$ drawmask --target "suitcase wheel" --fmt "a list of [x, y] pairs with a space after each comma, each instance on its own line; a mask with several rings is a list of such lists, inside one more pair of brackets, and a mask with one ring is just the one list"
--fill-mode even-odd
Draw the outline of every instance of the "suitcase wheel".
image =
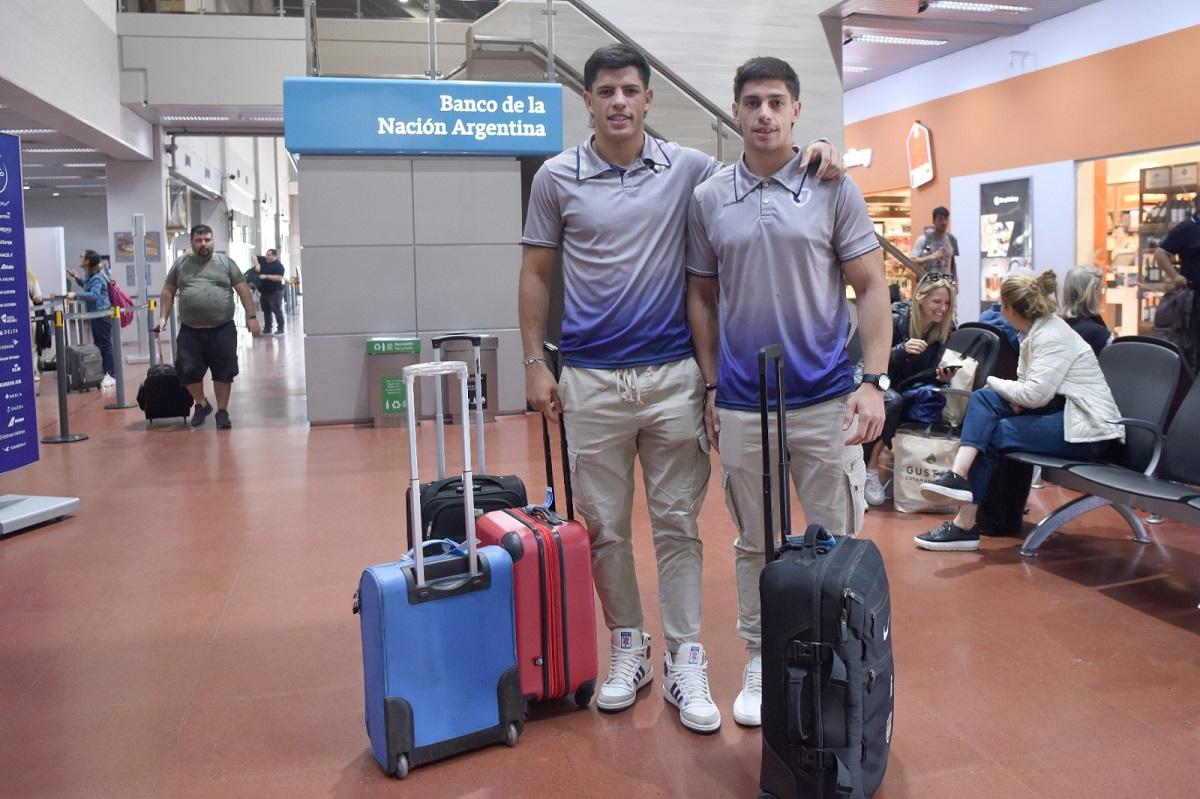
[[409, 772], [409, 762], [407, 756], [403, 754], [400, 754], [397, 759], [394, 774], [396, 778], [401, 779], [406, 778]]
[[511, 722], [508, 727], [505, 740], [505, 744], [510, 747], [516, 746], [520, 733], [516, 724]]
[[574, 700], [578, 708], [582, 709], [586, 709], [589, 705], [594, 693], [595, 684], [595, 680], [590, 680], [580, 685], [575, 693]]

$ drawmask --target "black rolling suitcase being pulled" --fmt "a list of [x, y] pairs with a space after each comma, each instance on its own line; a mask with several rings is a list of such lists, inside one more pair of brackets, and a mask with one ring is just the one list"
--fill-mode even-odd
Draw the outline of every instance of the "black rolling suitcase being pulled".
[[776, 551], [771, 496], [768, 402], [768, 363], [775, 361], [776, 408], [784, 408], [782, 347], [767, 347], [759, 355], [763, 449], [766, 564], [760, 578], [762, 625], [762, 723], [763, 741], [760, 798], [797, 799], [867, 799], [879, 788], [886, 768], [893, 726], [895, 676], [892, 655], [889, 587], [881, 554], [873, 541], [832, 535], [818, 525], [810, 525], [802, 538], [790, 536], [789, 477], [785, 413], [777, 413], [781, 543]]
[[[418, 537], [411, 528], [412, 488], [406, 493], [406, 517], [408, 521], [408, 545], [414, 548], [416, 539], [425, 540], [449, 539], [462, 543], [466, 535], [463, 511], [464, 496], [461, 476], [446, 477], [444, 447], [444, 420], [440, 381], [435, 384], [435, 417], [437, 444], [438, 479], [420, 485], [421, 516], [425, 530]], [[474, 509], [483, 513], [529, 505], [524, 482], [516, 475], [486, 475], [483, 386], [481, 356], [482, 336], [471, 334], [449, 334], [432, 339], [440, 361], [442, 344], [451, 341], [470, 341], [473, 346], [474, 402], [476, 414], [479, 473], [473, 477]]]
[[194, 403], [190, 394], [182, 384], [174, 366], [164, 363], [162, 359], [161, 344], [158, 343], [159, 363], [149, 368], [146, 378], [138, 390], [137, 397], [138, 406], [144, 411], [148, 427], [155, 418], [183, 418], [185, 421], [190, 414]]

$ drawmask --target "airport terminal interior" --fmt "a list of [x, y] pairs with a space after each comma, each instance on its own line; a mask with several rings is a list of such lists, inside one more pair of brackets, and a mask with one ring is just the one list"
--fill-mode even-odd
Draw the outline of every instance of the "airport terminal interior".
[[[364, 723], [364, 647], [356, 592], [364, 569], [405, 556], [412, 406], [423, 481], [437, 476], [433, 390], [407, 395], [402, 367], [439, 358], [473, 361], [470, 346], [435, 340], [454, 331], [482, 337], [483, 452], [475, 445], [476, 471], [521, 477], [534, 503], [545, 491], [542, 423], [527, 404], [517, 290], [533, 176], [547, 158], [589, 139], [583, 64], [595, 49], [621, 42], [647, 54], [655, 93], [645, 133], [731, 163], [744, 156], [743, 137], [731, 110], [735, 69], [754, 55], [786, 59], [801, 78], [796, 145], [827, 138], [864, 196], [895, 300], [912, 299], [940, 218], [957, 241], [951, 311], [959, 325], [980, 322], [1010, 271], [1096, 269], [1100, 319], [1114, 336], [1172, 354], [1173, 378], [1131, 389], [1099, 358], [1119, 404], [1158, 402], [1167, 442], [1153, 498], [1077, 502], [1091, 491], [1070, 465], [1017, 474], [1021, 523], [967, 551], [922, 551], [913, 539], [953, 517], [900, 502], [900, 452], [879, 462], [887, 498], [867, 508], [859, 535], [879, 548], [889, 578], [895, 682], [887, 767], [876, 799], [1120, 799], [1200, 796], [1200, 476], [1183, 429], [1200, 423], [1186, 351], [1159, 338], [1174, 282], [1156, 255], [1173, 228], [1200, 223], [1200, 118], [1191, 67], [1200, 48], [1200, 6], [1191, 0], [1015, 0], [1006, 4], [911, 0], [550, 0], [5, 0], [0, 18], [0, 282], [26, 267], [44, 299], [28, 329], [5, 322], [0, 373], [7, 404], [0, 449], [0, 797], [107, 797], [758, 797], [764, 732], [732, 718], [748, 655], [739, 634], [733, 526], [717, 451], [698, 519], [703, 556], [701, 633], [720, 730], [691, 732], [663, 693], [664, 633], [645, 485], [634, 467], [633, 548], [654, 677], [630, 708], [612, 714], [565, 699], [530, 703], [519, 739], [415, 766], [402, 781], [380, 768]], [[176, 417], [149, 421], [135, 400], [153, 364], [176, 362], [181, 344], [178, 312], [156, 336], [157, 302], [173, 263], [192, 250], [194, 225], [211, 227], [213, 249], [246, 273], [283, 263], [279, 318], [260, 336], [249, 327], [270, 320], [257, 288], [233, 313], [239, 368], [228, 403], [229, 430]], [[112, 317], [114, 377], [77, 390], [71, 352], [101, 344], [71, 272], [84, 272], [89, 251], [134, 304], [128, 322]], [[561, 275], [551, 285], [546, 337], [558, 341], [564, 304]], [[460, 413], [446, 426], [448, 474], [462, 468]], [[608, 666], [610, 634], [594, 595], [600, 682]], [[460, 635], [447, 656], [471, 663], [481, 642]], [[558, 430], [551, 428], [558, 502], [564, 493]], [[473, 117], [464, 103], [491, 103], [497, 116]], [[792, 491], [793, 529], [804, 529], [804, 509]]]

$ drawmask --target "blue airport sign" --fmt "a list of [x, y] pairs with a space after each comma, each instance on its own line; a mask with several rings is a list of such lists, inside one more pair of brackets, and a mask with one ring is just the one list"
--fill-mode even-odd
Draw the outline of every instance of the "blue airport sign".
[[508, 83], [350, 78], [293, 77], [284, 79], [284, 120], [286, 148], [293, 154], [434, 155], [552, 155], [563, 149], [562, 85], [555, 83]]
[[37, 461], [39, 456], [31, 334], [23, 208], [20, 139], [15, 136], [0, 133], [0, 472], [7, 472]]

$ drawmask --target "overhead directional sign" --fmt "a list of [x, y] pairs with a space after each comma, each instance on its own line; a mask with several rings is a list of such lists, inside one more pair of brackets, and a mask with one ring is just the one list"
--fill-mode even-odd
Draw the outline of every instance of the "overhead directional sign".
[[499, 83], [452, 81], [300, 77], [284, 79], [284, 120], [286, 148], [293, 154], [458, 155], [544, 155], [560, 153], [563, 141], [562, 86], [556, 83]]

